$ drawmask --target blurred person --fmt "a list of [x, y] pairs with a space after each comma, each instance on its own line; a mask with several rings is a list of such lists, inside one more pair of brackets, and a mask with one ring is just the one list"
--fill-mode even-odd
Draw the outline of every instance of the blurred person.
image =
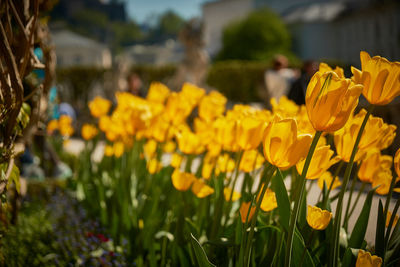
[[273, 64], [272, 69], [266, 71], [264, 77], [265, 83], [269, 97], [269, 99], [274, 98], [279, 102], [280, 97], [288, 94], [290, 87], [292, 83], [298, 76], [296, 72], [288, 67], [288, 60], [285, 56], [281, 55], [276, 55], [273, 60]]
[[142, 91], [142, 81], [138, 74], [134, 73], [130, 73], [127, 78], [127, 84], [128, 86], [127, 91], [132, 94], [138, 96], [143, 97], [144, 95]]
[[290, 99], [294, 101], [297, 105], [301, 105], [305, 104], [305, 98], [307, 87], [308, 84], [311, 78], [315, 73], [318, 69], [318, 63], [312, 60], [308, 60], [303, 63], [303, 65], [301, 71], [301, 75], [292, 85], [289, 92], [288, 97]]

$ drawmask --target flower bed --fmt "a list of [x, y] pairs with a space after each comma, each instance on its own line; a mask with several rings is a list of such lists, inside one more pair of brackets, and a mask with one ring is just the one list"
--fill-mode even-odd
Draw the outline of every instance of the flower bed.
[[[396, 201], [394, 211], [389, 210], [392, 194], [400, 190], [392, 170], [393, 157], [380, 153], [394, 141], [396, 126], [387, 124], [380, 118], [372, 115], [374, 106], [389, 104], [400, 92], [400, 63], [392, 63], [381, 57], [372, 57], [361, 51], [362, 70], [352, 69], [352, 79], [345, 78], [341, 68], [333, 69], [323, 63], [308, 85], [305, 106], [297, 106], [286, 98], [271, 101], [272, 110], [261, 110], [245, 105], [236, 105], [230, 110], [225, 110], [226, 98], [216, 91], [208, 92], [191, 84], [185, 84], [180, 92], [171, 92], [164, 84], [152, 83], [146, 99], [122, 92], [116, 94], [117, 104], [109, 115], [112, 102], [98, 97], [89, 103], [89, 108], [99, 126], [87, 125], [82, 128], [82, 136], [86, 141], [86, 146], [80, 157], [75, 189], [77, 195], [90, 213], [99, 218], [117, 244], [128, 241], [128, 257], [137, 265], [228, 266], [313, 266], [318, 265], [341, 266], [390, 265], [397, 263], [400, 249], [400, 227], [397, 223], [400, 200]], [[321, 190], [316, 203], [307, 203], [306, 180], [317, 183]], [[377, 220], [375, 244], [366, 244], [365, 235], [370, 220]], [[105, 139], [104, 157], [99, 163], [91, 160], [97, 141]], [[376, 194], [387, 196], [385, 200], [378, 203], [377, 218], [370, 218], [372, 198]], [[370, 103], [367, 109], [354, 113], [361, 93]], [[368, 194], [361, 210], [354, 210], [360, 196], [367, 189]], [[399, 176], [400, 151], [394, 158], [394, 169]], [[350, 230], [348, 223], [351, 216], [357, 218], [354, 228]], [[356, 178], [362, 182], [361, 189], [356, 189]], [[336, 207], [330, 206], [333, 200], [337, 200]], [[350, 197], [344, 198], [346, 191]]]

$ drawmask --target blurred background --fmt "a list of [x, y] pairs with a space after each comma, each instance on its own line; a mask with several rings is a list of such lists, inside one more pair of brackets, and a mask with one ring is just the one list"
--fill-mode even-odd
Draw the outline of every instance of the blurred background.
[[[219, 89], [231, 99], [246, 102], [268, 102], [259, 86], [263, 85], [263, 74], [277, 53], [286, 56], [291, 67], [301, 67], [303, 61], [308, 60], [322, 61], [345, 67], [352, 65], [360, 67], [359, 54], [361, 50], [393, 60], [400, 58], [400, 4], [394, 0], [212, 0], [172, 0], [168, 1], [156, 0], [143, 1], [133, 0], [55, 0], [53, 10], [49, 13], [51, 34], [57, 57], [58, 78], [57, 83], [64, 88], [64, 96], [70, 100], [82, 99], [79, 94], [108, 94], [115, 90], [126, 90], [129, 86], [129, 74], [134, 71], [142, 81], [141, 90], [145, 90], [150, 80], [159, 80], [177, 88], [185, 80]], [[185, 60], [187, 68], [198, 74], [180, 74], [187, 77], [176, 77], [179, 67]], [[72, 78], [74, 70], [87, 79]]]
[[[379, 55], [393, 61], [400, 59], [400, 2], [395, 0], [187, 0], [150, 0], [146, 1], [132, 0], [52, 0], [54, 7], [48, 14], [51, 40], [55, 48], [57, 67], [55, 84], [59, 101], [71, 104], [83, 123], [89, 115], [86, 103], [97, 95], [112, 99], [116, 91], [127, 91], [144, 96], [151, 81], [160, 81], [177, 91], [186, 80], [208, 89], [217, 89], [228, 97], [231, 104], [236, 102], [253, 103], [268, 107], [272, 96], [278, 97], [289, 92], [297, 80], [296, 90], [305, 90], [308, 81], [322, 60], [333, 67], [337, 65], [343, 67], [347, 76], [351, 76], [350, 65], [360, 68], [359, 54], [362, 49], [372, 56]], [[391, 106], [376, 112], [389, 122], [400, 125], [398, 116], [399, 106], [396, 100]], [[285, 70], [285, 89], [277, 95], [272, 88], [276, 81], [274, 72]], [[298, 94], [289, 97], [300, 104], [304, 97]]]

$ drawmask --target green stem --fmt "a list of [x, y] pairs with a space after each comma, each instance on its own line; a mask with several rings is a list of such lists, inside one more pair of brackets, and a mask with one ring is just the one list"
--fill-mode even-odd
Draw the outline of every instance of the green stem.
[[299, 266], [302, 266], [303, 261], [308, 247], [310, 246], [314, 236], [314, 233], [317, 232], [313, 229], [308, 240], [305, 244], [304, 249], [302, 254], [301, 259]]
[[298, 175], [297, 170], [295, 166], [294, 166], [292, 167], [291, 168], [291, 179], [290, 196], [290, 201], [294, 201], [296, 193], [295, 195], [296, 182], [298, 178]]
[[400, 198], [398, 198], [394, 209], [391, 217], [389, 223], [388, 227], [386, 231], [385, 240], [385, 248], [386, 248], [390, 239], [390, 236], [394, 221], [395, 218], [400, 205]]
[[345, 171], [342, 187], [339, 196], [335, 214], [333, 232], [331, 245], [329, 266], [338, 266], [339, 252], [339, 238], [341, 222], [342, 209], [344, 196], [350, 176], [352, 169], [356, 153], [357, 153], [359, 143], [366, 124], [371, 113], [374, 107], [373, 105], [370, 105], [362, 123], [355, 142], [350, 159]]
[[361, 195], [364, 191], [365, 187], [367, 184], [368, 183], [363, 182], [360, 189], [358, 193], [355, 201], [348, 215], [348, 217], [344, 217], [347, 219], [345, 220], [349, 220], [354, 211], [355, 208], [358, 202]]
[[[334, 182], [340, 171], [341, 170], [344, 163], [343, 161], [340, 161], [339, 165], [336, 169], [331, 182], [329, 185], [328, 190], [326, 195], [323, 201], [322, 206], [324, 210], [325, 208], [325, 206], [330, 193], [333, 187]], [[317, 204], [318, 203], [319, 203], [321, 199], [323, 193], [323, 189], [322, 189], [318, 198]], [[327, 186], [328, 186], [326, 183], [324, 184]]]
[[224, 197], [224, 184], [223, 179], [225, 179], [226, 175], [226, 173], [222, 173], [217, 177], [214, 176], [214, 182], [216, 185], [218, 184], [219, 191], [218, 198], [215, 203], [214, 210], [214, 217], [212, 226], [211, 231], [210, 238], [211, 240], [217, 237], [218, 234], [223, 211]]
[[[276, 167], [272, 167], [272, 165], [271, 165], [267, 167], [265, 178], [264, 176], [262, 180], [260, 180], [260, 185], [258, 190], [257, 191], [256, 196], [256, 200], [258, 196], [258, 198], [255, 211], [253, 217], [251, 221], [251, 226], [249, 234], [247, 239], [245, 252], [244, 259], [244, 266], [249, 266], [250, 250], [254, 233], [254, 230], [257, 219], [258, 212], [259, 212], [262, 200], [268, 187], [268, 185], [272, 177], [273, 173], [276, 169]], [[271, 168], [273, 170], [271, 174], [270, 172]], [[259, 195], [261, 188], [262, 188], [261, 194]]]
[[223, 229], [226, 229], [225, 228], [229, 219], [229, 215], [232, 207], [232, 200], [235, 189], [235, 188], [239, 174], [239, 165], [243, 155], [243, 150], [242, 150], [237, 154], [236, 161], [235, 170], [235, 174], [231, 190], [229, 197], [229, 201], [227, 202], [227, 206], [225, 210], [225, 219], [222, 230]]
[[301, 204], [302, 197], [304, 190], [306, 179], [306, 174], [308, 170], [312, 157], [317, 145], [318, 141], [321, 136], [322, 132], [318, 130], [315, 134], [307, 156], [302, 172], [301, 176], [299, 178], [301, 183], [299, 188], [301, 192], [296, 197], [295, 203], [294, 210], [291, 214], [289, 230], [288, 234], [286, 251], [285, 266], [287, 267], [291, 266], [291, 261], [293, 241], [296, 224], [297, 219], [299, 212]]
[[[389, 191], [387, 195], [385, 204], [384, 215], [385, 220], [386, 222], [387, 215], [389, 208], [389, 206], [391, 199], [394, 187], [396, 180], [396, 176], [393, 176], [391, 182]], [[384, 249], [383, 252], [383, 256], [386, 254], [387, 246], [386, 240], [387, 242], [388, 240], [385, 235]], [[387, 232], [386, 235], [388, 236], [390, 232]], [[394, 214], [395, 216], [395, 213]]]
[[346, 231], [347, 233], [348, 223], [347, 216], [348, 218], [351, 203], [352, 197], [354, 190], [357, 179], [357, 170], [355, 171], [356, 175], [353, 178], [350, 189], [349, 196], [347, 203], [345, 214], [344, 219], [345, 217], [345, 219], [343, 223], [343, 227]]

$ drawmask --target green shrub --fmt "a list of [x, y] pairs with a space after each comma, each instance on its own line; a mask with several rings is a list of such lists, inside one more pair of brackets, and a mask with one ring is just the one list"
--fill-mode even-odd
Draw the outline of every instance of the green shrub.
[[222, 62], [218, 62], [212, 65], [209, 70], [207, 80], [207, 84], [217, 89], [231, 101], [237, 101], [245, 103], [262, 101], [258, 93], [258, 90], [264, 90], [264, 73], [269, 66], [267, 63], [244, 61], [224, 61]]
[[168, 81], [175, 73], [177, 69], [177, 66], [173, 65], [156, 66], [152, 65], [134, 65], [136, 66], [132, 66], [131, 71], [132, 72], [136, 73], [142, 79], [143, 85], [144, 88], [148, 88], [148, 85], [153, 81], [157, 81], [165, 83], [168, 83]]
[[67, 84], [73, 90], [70, 93], [73, 101], [83, 101], [88, 102], [88, 91], [95, 81], [103, 81], [103, 76], [106, 71], [106, 69], [99, 68], [95, 67], [81, 67], [76, 66], [67, 68], [57, 69], [56, 76], [57, 74], [57, 82], [61, 84]]
[[242, 20], [236, 21], [230, 24], [224, 29], [222, 43], [222, 48], [216, 59], [219, 60], [228, 60], [232, 59], [249, 60], [265, 60], [270, 61], [275, 54], [283, 54], [290, 57], [291, 39], [290, 33], [280, 17], [268, 9], [262, 9], [252, 13]]

